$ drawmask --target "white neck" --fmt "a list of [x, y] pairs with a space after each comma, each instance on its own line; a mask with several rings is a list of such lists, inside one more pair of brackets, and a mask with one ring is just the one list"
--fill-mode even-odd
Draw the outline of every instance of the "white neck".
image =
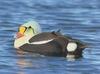
[[29, 40], [32, 36], [23, 36], [23, 37], [16, 39], [15, 39], [14, 43], [14, 47], [17, 48], [18, 48], [23, 45], [30, 42], [28, 42]]

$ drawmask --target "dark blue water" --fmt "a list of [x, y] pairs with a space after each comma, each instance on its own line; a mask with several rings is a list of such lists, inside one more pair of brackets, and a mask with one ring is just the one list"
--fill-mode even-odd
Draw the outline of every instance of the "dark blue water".
[[[0, 0], [0, 74], [45, 74], [99, 74], [100, 70], [100, 0]], [[69, 60], [65, 58], [61, 57], [49, 57], [37, 55], [26, 53], [19, 53], [15, 48], [14, 50], [13, 43], [14, 39], [13, 36], [16, 32], [19, 26], [27, 21], [31, 20], [33, 19], [40, 23], [43, 30], [44, 31], [51, 31], [61, 29], [63, 34], [67, 34], [73, 37], [81, 40], [89, 44], [90, 46], [90, 48], [85, 49], [83, 54], [83, 58], [75, 60]]]

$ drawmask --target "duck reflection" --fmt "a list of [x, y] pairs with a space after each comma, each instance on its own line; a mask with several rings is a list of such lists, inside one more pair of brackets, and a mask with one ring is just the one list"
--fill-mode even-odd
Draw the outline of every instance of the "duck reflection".
[[25, 74], [25, 69], [27, 69], [31, 67], [32, 67], [32, 63], [29, 59], [27, 56], [26, 58], [27, 54], [27, 53], [23, 51], [17, 50], [17, 53], [18, 59], [17, 63], [19, 70], [18, 74]]

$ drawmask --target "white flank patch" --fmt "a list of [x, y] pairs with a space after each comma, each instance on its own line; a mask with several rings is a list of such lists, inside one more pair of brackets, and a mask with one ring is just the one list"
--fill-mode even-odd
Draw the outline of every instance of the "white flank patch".
[[73, 42], [69, 42], [71, 43], [68, 43], [67, 48], [68, 52], [72, 52], [76, 50], [77, 48], [77, 44]]
[[75, 55], [70, 55], [69, 53], [66, 57], [68, 61], [75, 61]]
[[54, 40], [55, 39], [51, 39], [49, 40], [39, 41], [31, 43], [29, 44], [45, 44]]
[[65, 57], [68, 58], [74, 58], [75, 56], [76, 55], [71, 55], [69, 54]]

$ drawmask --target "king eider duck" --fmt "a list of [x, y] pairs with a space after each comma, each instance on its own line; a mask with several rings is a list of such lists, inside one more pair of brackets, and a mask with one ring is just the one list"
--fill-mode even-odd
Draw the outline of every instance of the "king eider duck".
[[17, 49], [22, 50], [26, 52], [36, 53], [48, 56], [53, 56], [66, 57], [70, 57], [77, 58], [82, 57], [82, 52], [86, 47], [86, 45], [82, 42], [76, 39], [74, 39], [70, 37], [63, 35], [59, 32], [54, 32], [56, 31], [50, 32], [42, 32], [41, 34], [41, 30], [40, 27], [38, 23], [34, 21], [29, 21], [31, 22], [28, 22], [20, 26], [14, 42], [14, 47]]

